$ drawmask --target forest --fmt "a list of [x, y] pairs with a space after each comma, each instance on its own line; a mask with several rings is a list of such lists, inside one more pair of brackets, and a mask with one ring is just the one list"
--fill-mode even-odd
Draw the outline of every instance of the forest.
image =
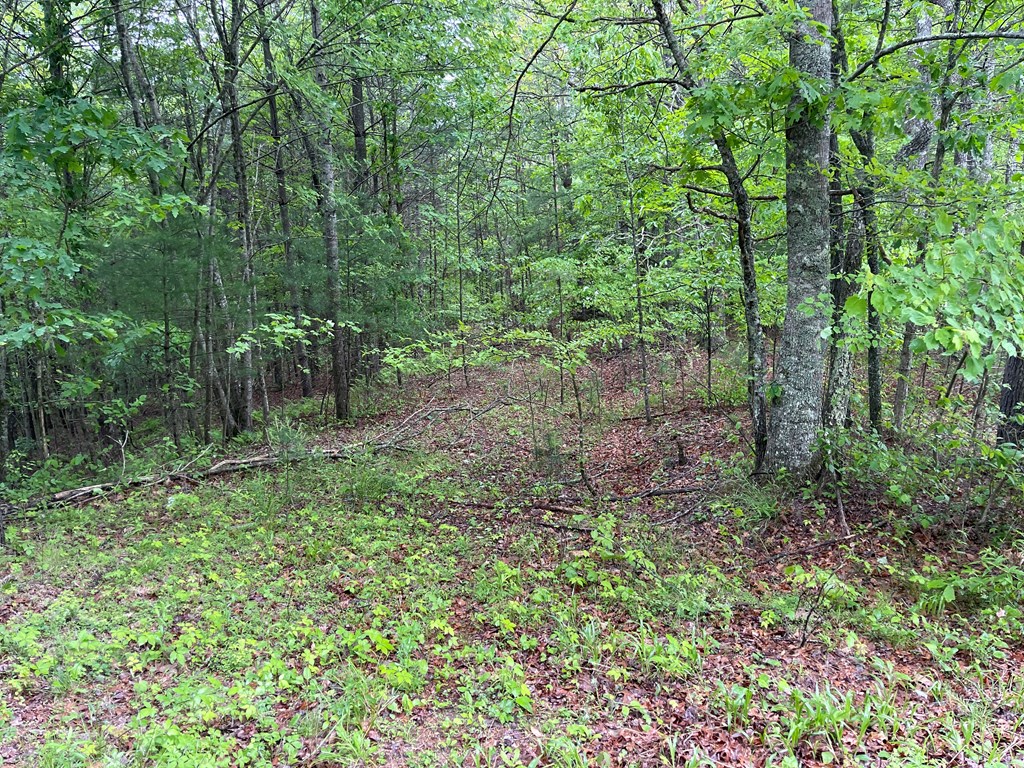
[[1024, 767], [1024, 1], [997, 0], [0, 0], [0, 764], [31, 768], [421, 767], [564, 768], [765, 766]]

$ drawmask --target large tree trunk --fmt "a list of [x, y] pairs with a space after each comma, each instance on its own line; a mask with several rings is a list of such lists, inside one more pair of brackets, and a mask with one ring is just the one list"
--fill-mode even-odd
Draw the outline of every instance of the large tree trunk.
[[[785, 470], [798, 477], [807, 477], [817, 470], [820, 457], [815, 444], [822, 421], [825, 345], [822, 337], [828, 323], [828, 308], [820, 299], [829, 289], [830, 248], [828, 188], [829, 130], [827, 117], [821, 104], [807, 104], [796, 93], [790, 109], [799, 114], [786, 129], [787, 304], [776, 379], [780, 389], [779, 401], [771, 416], [768, 453], [770, 470]], [[831, 72], [830, 43], [810, 23], [800, 22], [790, 40], [790, 64], [803, 76], [827, 83]], [[807, 8], [812, 20], [830, 30], [832, 14], [831, 0], [813, 0]]]

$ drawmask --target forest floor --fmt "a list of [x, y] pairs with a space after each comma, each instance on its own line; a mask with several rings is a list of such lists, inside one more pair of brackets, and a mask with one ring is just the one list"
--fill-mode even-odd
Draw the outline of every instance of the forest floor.
[[[13, 526], [0, 567], [0, 764], [49, 768], [69, 766], [694, 766], [747, 765], [1024, 766], [1024, 642], [1019, 601], [1024, 585], [1020, 540], [982, 547], [955, 524], [932, 524], [945, 500], [918, 498], [909, 513], [896, 495], [852, 479], [843, 497], [850, 535], [835, 522], [836, 498], [827, 491], [787, 494], [749, 481], [742, 450], [743, 409], [705, 402], [696, 370], [664, 403], [658, 391], [651, 425], [641, 415], [635, 371], [613, 358], [579, 378], [584, 466], [597, 500], [581, 478], [576, 398], [555, 372], [524, 362], [406, 385], [401, 394], [367, 393], [362, 407], [378, 410], [352, 429], [278, 432], [281, 442], [311, 440], [323, 447], [373, 443], [344, 462], [307, 461], [268, 472], [231, 475], [190, 487], [158, 485]], [[294, 424], [317, 419], [308, 406], [284, 405]]]

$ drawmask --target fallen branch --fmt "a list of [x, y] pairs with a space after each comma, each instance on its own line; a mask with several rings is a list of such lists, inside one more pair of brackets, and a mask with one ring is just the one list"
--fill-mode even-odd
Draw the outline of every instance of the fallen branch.
[[[692, 486], [677, 488], [653, 488], [627, 495], [606, 495], [597, 497], [597, 500], [610, 503], [630, 501], [647, 498], [667, 496], [700, 492], [707, 489]], [[573, 496], [559, 496], [556, 501], [567, 502], [591, 500], [587, 497]]]
[[[687, 412], [688, 409], [684, 407], [679, 409], [662, 413], [652, 413], [650, 418], [653, 420], [659, 419], [681, 414]], [[624, 422], [629, 421], [647, 420], [646, 415], [640, 414], [642, 415], [628, 416], [623, 416], [620, 420]]]
[[[583, 510], [578, 510], [540, 502], [519, 502], [508, 502], [512, 506], [518, 506], [522, 508], [542, 510], [566, 514], [581, 515], [588, 514]], [[531, 524], [556, 530], [565, 530], [583, 533], [589, 533], [595, 529], [588, 527], [564, 525], [530, 517], [525, 517], [523, 521]], [[467, 507], [498, 511], [506, 502], [488, 502], [448, 500], [449, 504]]]
[[812, 554], [823, 550], [830, 549], [858, 538], [882, 527], [882, 523], [873, 523], [865, 529], [839, 538], [832, 539], [809, 546], [783, 552], [756, 562], [752, 565], [735, 566], [735, 570], [741, 568], [756, 568], [790, 558], [808, 554]]
[[[334, 461], [352, 458], [356, 451], [351, 447], [292, 456], [260, 455], [239, 459], [225, 459], [204, 470], [194, 472], [172, 471], [168, 473], [94, 484], [60, 491], [45, 497], [33, 499], [21, 505], [0, 504], [0, 544], [4, 544], [3, 527], [9, 521], [22, 518], [37, 510], [59, 508], [97, 500], [107, 495], [145, 487], [170, 483], [197, 483], [224, 474], [249, 471], [296, 463], [310, 459], [324, 459]], [[360, 444], [354, 447], [375, 448], [387, 448], [393, 446], [380, 446]]]
[[464, 501], [448, 500], [448, 503], [468, 507], [496, 510], [504, 506], [555, 512], [561, 514], [580, 515], [590, 514], [585, 510], [575, 509], [545, 502], [516, 499], [509, 499], [498, 502]]

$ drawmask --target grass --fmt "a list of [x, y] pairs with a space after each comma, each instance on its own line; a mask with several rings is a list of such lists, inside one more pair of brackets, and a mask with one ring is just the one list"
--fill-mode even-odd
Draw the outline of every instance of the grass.
[[509, 508], [479, 509], [448, 500], [479, 496], [478, 469], [441, 455], [368, 456], [343, 464], [304, 463], [274, 474], [239, 477], [190, 490], [149, 489], [93, 508], [63, 511], [9, 532], [12, 546], [0, 558], [0, 573], [8, 573], [0, 609], [0, 757], [15, 766], [321, 766], [674, 766], [751, 765], [1024, 766], [1020, 544], [982, 552], [965, 563], [919, 557], [900, 540], [836, 557], [756, 568], [743, 542], [771, 540], [780, 509], [762, 489], [737, 489], [702, 513], [707, 521], [665, 528], [630, 510], [600, 504], [571, 519]]

